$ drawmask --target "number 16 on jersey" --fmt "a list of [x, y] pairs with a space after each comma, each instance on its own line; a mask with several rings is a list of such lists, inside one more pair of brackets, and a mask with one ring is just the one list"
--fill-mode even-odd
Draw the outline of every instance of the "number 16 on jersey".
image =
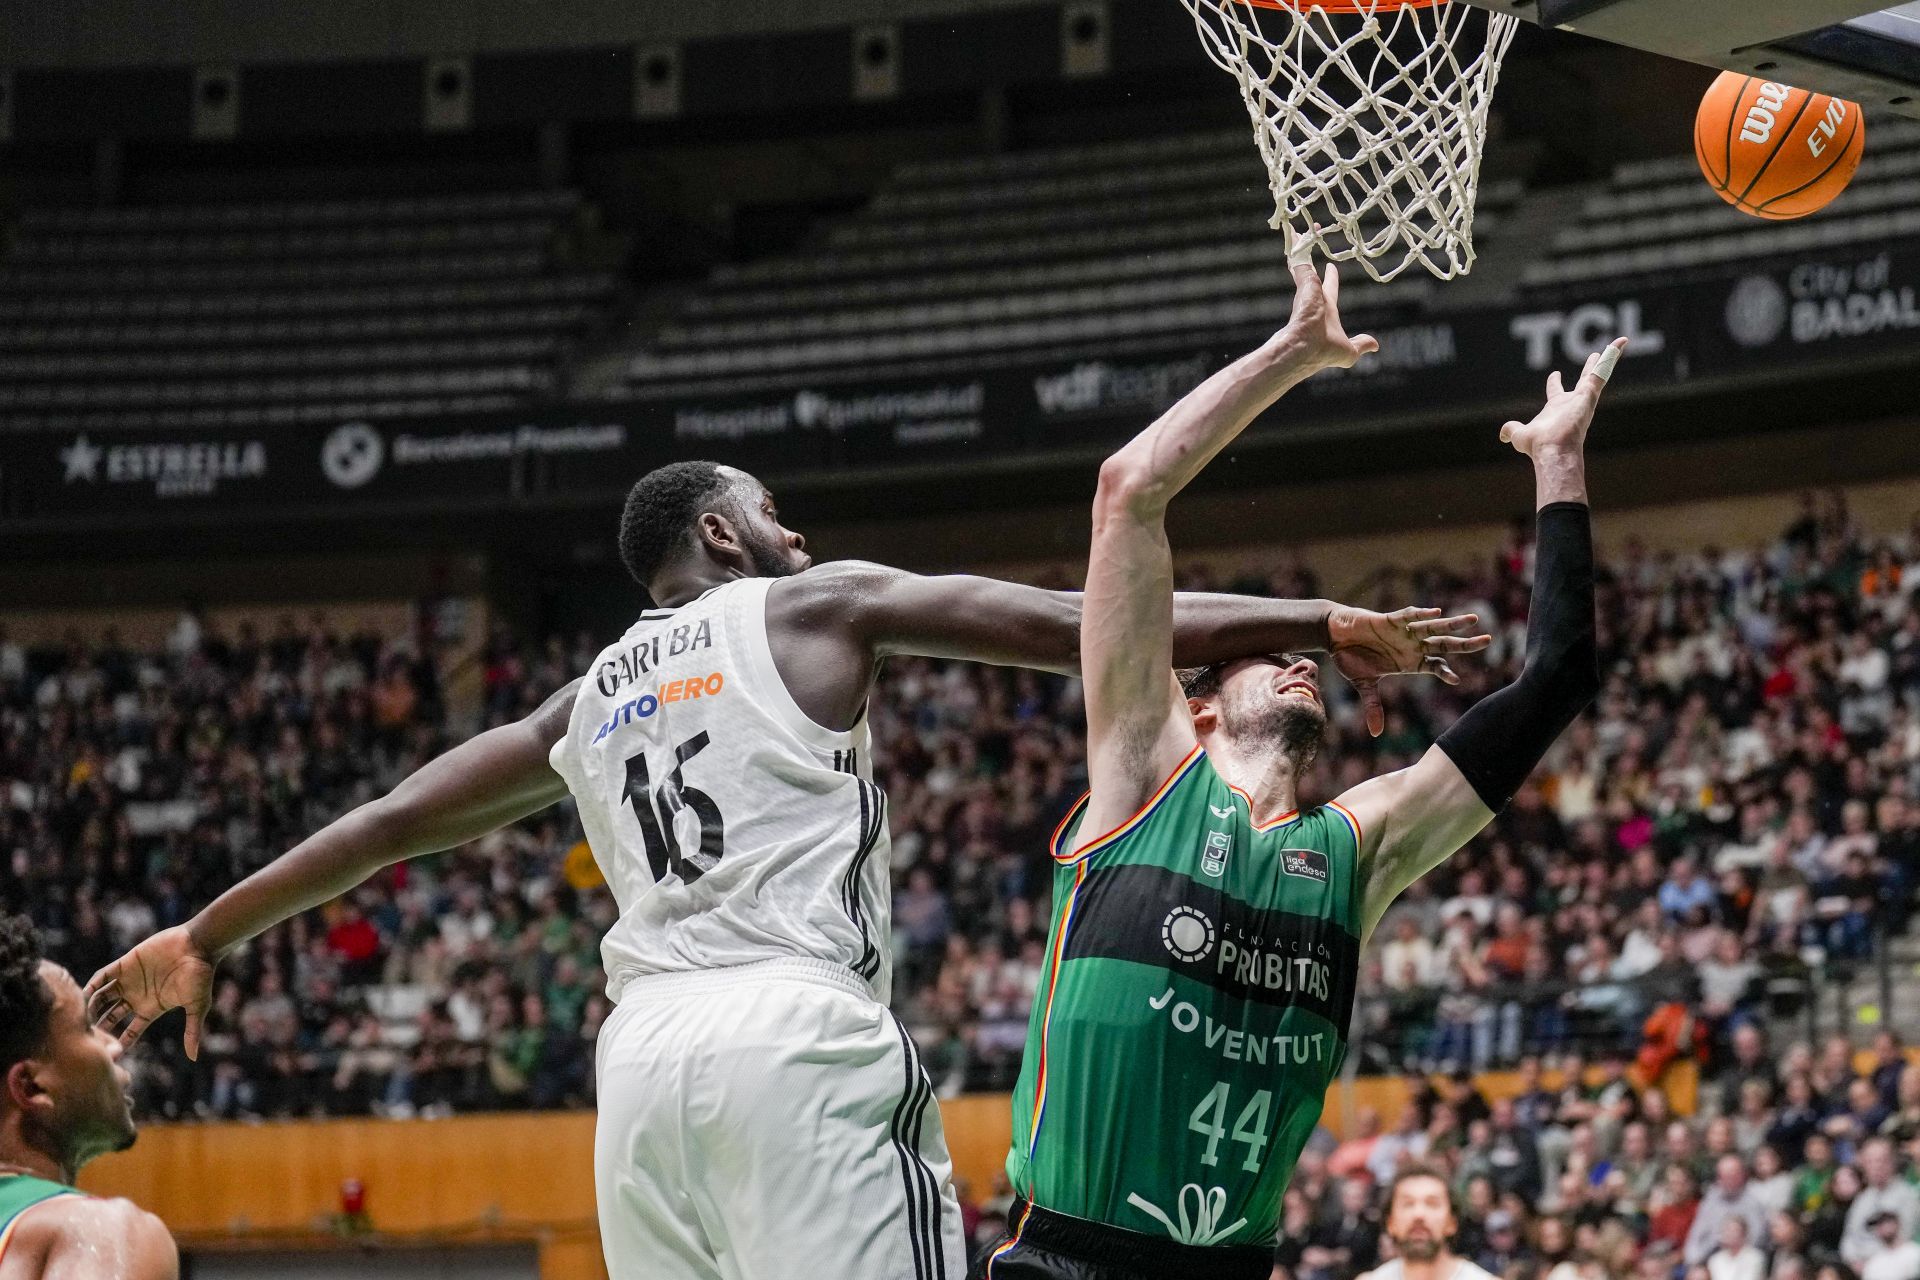
[[[717, 805], [708, 794], [684, 783], [683, 767], [710, 744], [709, 734], [703, 730], [675, 747], [673, 767], [656, 787], [651, 783], [649, 767], [644, 752], [627, 759], [623, 795], [632, 808], [641, 829], [650, 869], [658, 882], [670, 874], [678, 876], [689, 885], [719, 862], [724, 850], [724, 824]], [[697, 851], [683, 855], [675, 830], [675, 820], [683, 810], [691, 811], [699, 820], [700, 836]]]

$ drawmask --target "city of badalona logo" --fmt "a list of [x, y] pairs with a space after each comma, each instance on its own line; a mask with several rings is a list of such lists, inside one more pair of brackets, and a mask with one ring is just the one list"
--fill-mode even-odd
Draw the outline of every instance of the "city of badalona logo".
[[1790, 303], [1785, 291], [1774, 279], [1760, 275], [1744, 277], [1730, 293], [1726, 308], [1726, 320], [1729, 334], [1743, 347], [1754, 348], [1767, 346], [1779, 339], [1786, 330]]

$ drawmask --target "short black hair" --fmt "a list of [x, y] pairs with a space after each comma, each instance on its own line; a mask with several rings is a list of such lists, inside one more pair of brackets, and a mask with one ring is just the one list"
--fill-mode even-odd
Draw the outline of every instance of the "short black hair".
[[624, 505], [619, 541], [620, 558], [634, 578], [645, 587], [667, 559], [680, 545], [696, 519], [729, 484], [719, 464], [709, 461], [681, 461], [654, 469], [633, 485]]
[[0, 1074], [41, 1050], [46, 1041], [53, 1004], [52, 994], [40, 972], [44, 956], [41, 940], [30, 919], [23, 915], [0, 915]]
[[1219, 662], [1203, 666], [1177, 669], [1175, 674], [1187, 699], [1204, 699], [1216, 695], [1221, 689], [1227, 663]]

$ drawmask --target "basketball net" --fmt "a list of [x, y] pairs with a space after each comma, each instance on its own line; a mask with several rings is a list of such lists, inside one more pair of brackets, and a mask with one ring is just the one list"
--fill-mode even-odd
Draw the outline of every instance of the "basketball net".
[[1390, 281], [1416, 262], [1443, 280], [1465, 275], [1476, 260], [1472, 234], [1480, 164], [1494, 86], [1518, 20], [1447, 0], [1186, 0], [1210, 58], [1238, 80], [1269, 175], [1276, 209], [1270, 225], [1288, 235], [1289, 254], [1313, 253], [1333, 261], [1356, 261], [1375, 281]]

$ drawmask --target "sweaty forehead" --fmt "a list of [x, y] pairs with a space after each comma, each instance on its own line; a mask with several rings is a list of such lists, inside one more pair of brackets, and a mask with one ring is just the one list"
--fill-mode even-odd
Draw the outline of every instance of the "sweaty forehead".
[[51, 961], [41, 961], [40, 976], [46, 983], [52, 995], [54, 1021], [74, 1015], [83, 1003], [82, 992], [77, 982], [65, 968]]
[[755, 505], [759, 505], [772, 499], [772, 495], [765, 485], [752, 475], [734, 467], [722, 465], [716, 468], [735, 495]]

